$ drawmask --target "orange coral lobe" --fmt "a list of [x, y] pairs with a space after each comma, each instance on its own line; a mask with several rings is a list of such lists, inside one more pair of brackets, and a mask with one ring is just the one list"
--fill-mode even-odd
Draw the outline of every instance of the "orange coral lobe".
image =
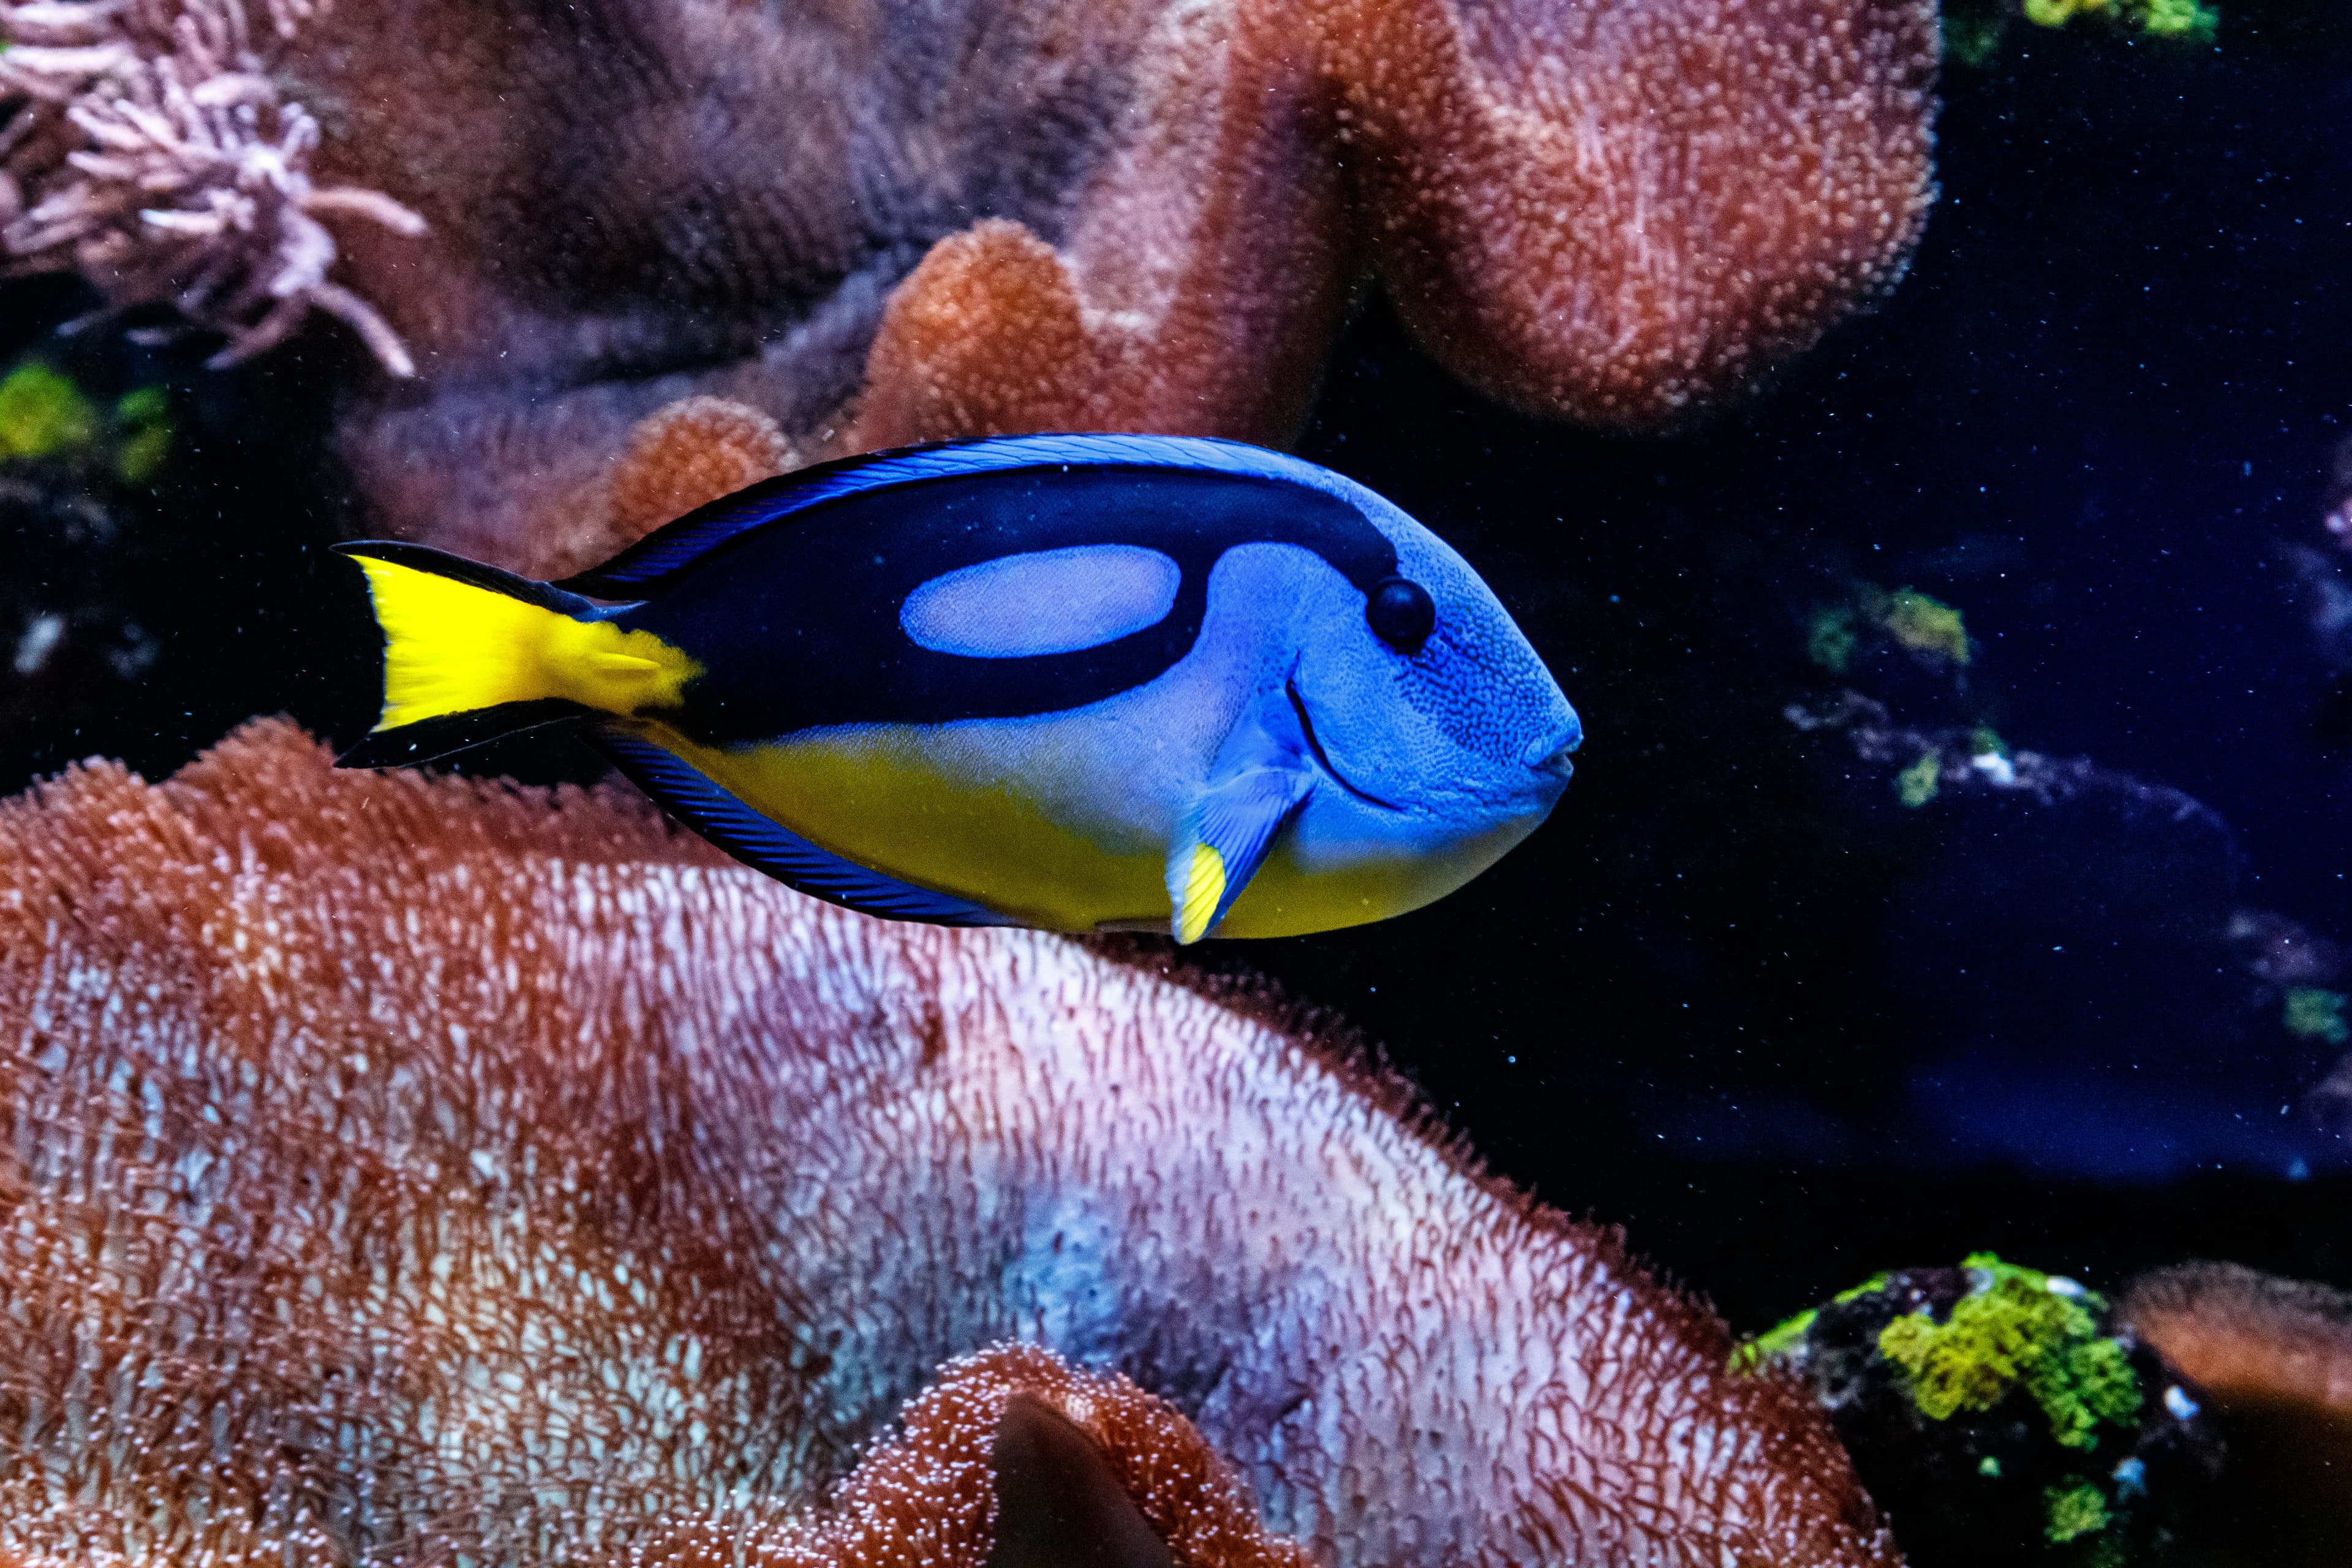
[[[161, 786], [94, 764], [0, 806], [0, 1551], [35, 1561], [715, 1561], [739, 1548], [792, 1562], [987, 1562], [992, 1499], [1026, 1497], [998, 1443], [1016, 1394], [1055, 1414], [1025, 1437], [1064, 1456], [1095, 1450], [1153, 1534], [1183, 1563], [1505, 1564], [1646, 1558], [1809, 1566], [1894, 1560], [1825, 1419], [1789, 1386], [1729, 1373], [1723, 1325], [1631, 1263], [1617, 1241], [1482, 1178], [1398, 1110], [1395, 1087], [1241, 1012], [1051, 936], [875, 922], [803, 898], [672, 833], [635, 796], [337, 771], [307, 737], [275, 722], [250, 727]], [[870, 1454], [838, 1510], [811, 1510], [903, 1412], [905, 1437]], [[941, 1366], [1016, 1338], [1106, 1372], [1076, 1373], [1024, 1350]], [[1099, 1488], [1076, 1500], [1108, 1521], [1126, 1505]]]
[[1623, 427], [1654, 425], [1730, 392], [1814, 341], [1834, 320], [1892, 286], [1919, 234], [1932, 196], [1930, 112], [1937, 39], [1934, 8], [1907, 0], [1677, 0], [1665, 4], [1457, 7], [1439, 0], [1346, 0], [1325, 6], [1322, 23], [1340, 68], [1366, 196], [1382, 216], [1369, 232], [1397, 309], [1449, 366], [1497, 397], [1528, 409]]
[[852, 445], [877, 448], [963, 436], [1111, 426], [1090, 416], [1094, 356], [1073, 282], [1055, 251], [1017, 222], [992, 220], [938, 243], [890, 298], [867, 363], [867, 390]]
[[588, 555], [583, 565], [600, 563], [669, 521], [760, 480], [800, 466], [797, 456], [772, 416], [745, 404], [714, 396], [696, 395], [665, 406], [637, 423], [611, 481], [611, 547]]
[[1039, 1346], [1004, 1346], [954, 1361], [902, 1412], [899, 1433], [864, 1459], [824, 1508], [779, 1529], [729, 1540], [689, 1528], [646, 1553], [652, 1563], [747, 1561], [780, 1568], [892, 1568], [914, 1563], [955, 1568], [1308, 1568], [1306, 1551], [1265, 1531], [1238, 1480], [1181, 1414], [1122, 1376], [1083, 1373]]
[[[2234, 1515], [2250, 1529], [2249, 1561], [2342, 1562], [2352, 1550], [2352, 1296], [2317, 1285], [2277, 1279], [2232, 1263], [2190, 1263], [2153, 1272], [2134, 1281], [2118, 1304], [2118, 1315], [2220, 1407], [2228, 1450], [2223, 1480], [2237, 1496]], [[2267, 1541], [2274, 1550], [2268, 1558], [2253, 1547]]]

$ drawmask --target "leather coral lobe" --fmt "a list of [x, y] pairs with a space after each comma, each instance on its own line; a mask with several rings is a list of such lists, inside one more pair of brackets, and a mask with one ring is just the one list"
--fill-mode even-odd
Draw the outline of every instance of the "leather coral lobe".
[[1076, 427], [1168, 429], [1280, 440], [1297, 424], [1348, 287], [1368, 271], [1438, 358], [1491, 395], [1532, 411], [1620, 427], [1650, 427], [1743, 386], [1898, 279], [1928, 210], [1936, 17], [1908, 0], [1675, 0], [1633, 5], [1560, 0], [1472, 6], [1447, 0], [1232, 0], [1168, 14], [1146, 40], [1139, 76], [1145, 124], [1089, 182], [1056, 247], [1002, 219], [940, 242], [892, 299], [872, 354], [858, 445], [994, 430]]
[[[634, 796], [334, 772], [318, 746], [283, 724], [257, 724], [160, 786], [93, 764], [0, 809], [0, 1551], [28, 1560], [637, 1560], [704, 1543], [815, 1541], [824, 1497], [898, 1420], [919, 1448], [924, 1388], [1030, 1390], [1051, 1415], [992, 1405], [996, 1484], [1019, 1493], [1019, 1444], [1093, 1443], [1153, 1537], [1191, 1563], [1247, 1521], [1336, 1565], [1610, 1562], [1883, 1563], [1893, 1557], [1824, 1420], [1783, 1384], [1729, 1375], [1722, 1325], [1630, 1262], [1616, 1241], [1483, 1179], [1401, 1110], [1398, 1093], [1308, 1040], [1059, 938], [882, 924], [803, 899], [675, 836]], [[1084, 1372], [968, 1373], [941, 1367], [1007, 1340], [1048, 1350]], [[1117, 1373], [1192, 1424], [1200, 1451], [1087, 1379]]]
[[[117, 301], [208, 304], [251, 291], [172, 284], [142, 258], [254, 254], [274, 225], [304, 239], [264, 292], [323, 304], [415, 361], [423, 388], [356, 387], [335, 432], [383, 531], [547, 575], [583, 566], [631, 500], [607, 481], [638, 420], [688, 396], [725, 398], [772, 420], [799, 462], [908, 441], [1042, 428], [1138, 429], [1286, 441], [1302, 426], [1336, 334], [1356, 300], [1377, 288], [1445, 366], [1513, 405], [1616, 427], [1650, 427], [1744, 389], [1899, 277], [1929, 205], [1937, 20], [1931, 0], [849, 0], [801, 7], [661, 0], [339, 0], [222, 76], [257, 127], [309, 103], [317, 124], [257, 185], [265, 159], [213, 158], [204, 225], [269, 222], [197, 242], [192, 215], [164, 231], [118, 201], [82, 232], [90, 151], [35, 137], [5, 155], [45, 219], [6, 229], [19, 254], [76, 264]], [[231, 14], [243, 0], [62, 0], [0, 8], [0, 89], [58, 93], [63, 79], [33, 72], [34, 17]], [[179, 37], [95, 22], [121, 80], [182, 68]], [[67, 117], [34, 96], [11, 127], [114, 116], [117, 89], [100, 84]], [[294, 306], [271, 304], [238, 353], [290, 322]], [[362, 221], [305, 228], [294, 220], [331, 201]]]

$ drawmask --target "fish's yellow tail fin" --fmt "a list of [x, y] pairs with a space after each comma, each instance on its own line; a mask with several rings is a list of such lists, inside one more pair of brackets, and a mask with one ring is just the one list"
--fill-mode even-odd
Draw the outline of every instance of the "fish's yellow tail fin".
[[369, 739], [342, 760], [352, 766], [421, 760], [541, 723], [592, 713], [623, 716], [677, 705], [685, 684], [702, 670], [689, 656], [648, 632], [626, 630], [600, 617], [591, 601], [535, 582], [413, 544], [367, 542], [341, 547], [362, 569], [384, 645], [384, 690], [381, 716]]

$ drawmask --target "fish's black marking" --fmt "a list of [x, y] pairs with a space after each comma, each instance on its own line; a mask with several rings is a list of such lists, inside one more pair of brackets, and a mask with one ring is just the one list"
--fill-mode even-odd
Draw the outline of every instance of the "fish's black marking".
[[[1210, 570], [1230, 548], [1262, 542], [1307, 548], [1366, 594], [1396, 573], [1395, 546], [1352, 502], [1307, 483], [1233, 471], [1099, 466], [1015, 468], [852, 492], [828, 500], [802, 523], [749, 529], [667, 577], [654, 597], [612, 614], [618, 626], [653, 633], [706, 667], [668, 721], [698, 742], [721, 746], [843, 724], [935, 724], [963, 720], [1015, 718], [1079, 708], [1150, 682], [1190, 651], [1202, 626]], [[1153, 626], [1083, 650], [1016, 658], [978, 659], [919, 647], [900, 626], [901, 605], [916, 587], [944, 574], [1017, 552], [1115, 543], [1151, 548], [1175, 560], [1182, 573], [1173, 608]]]
[[754, 533], [848, 497], [1019, 470], [1162, 469], [1220, 474], [1324, 489], [1333, 477], [1304, 460], [1247, 444], [1215, 438], [1129, 434], [1052, 433], [931, 443], [854, 455], [767, 479], [712, 501], [665, 525], [597, 567], [552, 585], [604, 599], [646, 597], [675, 577]]
[[434, 761], [506, 737], [551, 725], [577, 721], [591, 711], [566, 699], [552, 698], [501, 704], [425, 719], [365, 736], [337, 757], [339, 768], [380, 768], [417, 764]]

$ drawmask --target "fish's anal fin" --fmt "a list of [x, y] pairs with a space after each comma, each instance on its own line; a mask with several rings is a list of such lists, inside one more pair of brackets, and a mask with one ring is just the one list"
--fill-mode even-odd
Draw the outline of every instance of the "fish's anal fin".
[[757, 811], [670, 751], [621, 726], [604, 725], [592, 732], [592, 742], [628, 778], [666, 810], [732, 858], [806, 894], [856, 911], [883, 918], [958, 926], [1004, 925], [1019, 923], [982, 905], [905, 882], [851, 862], [798, 836]]
[[1312, 774], [1294, 758], [1276, 756], [1247, 767], [1213, 784], [1195, 800], [1169, 858], [1167, 879], [1171, 908], [1171, 932], [1180, 943], [1190, 944], [1211, 933], [1262, 865], [1278, 831], [1305, 801], [1314, 783]]

